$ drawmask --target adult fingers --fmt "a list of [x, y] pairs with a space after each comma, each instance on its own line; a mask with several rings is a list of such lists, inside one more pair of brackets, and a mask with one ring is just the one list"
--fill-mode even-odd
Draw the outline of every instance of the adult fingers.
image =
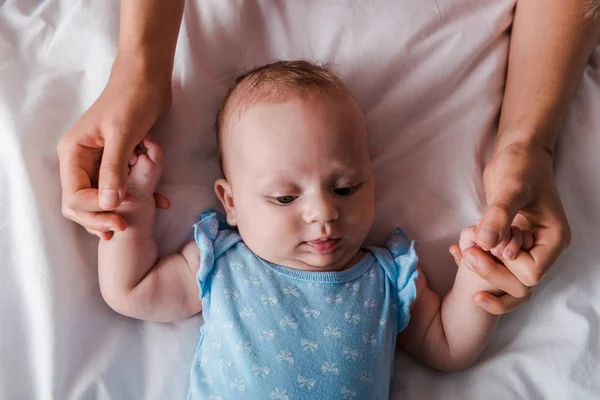
[[92, 209], [97, 208], [97, 200], [93, 200], [92, 196], [97, 194], [96, 189], [92, 189], [92, 175], [96, 164], [100, 159], [102, 150], [80, 145], [70, 138], [72, 135], [67, 134], [61, 140], [57, 148], [59, 159], [60, 177], [62, 189], [62, 207], [68, 209]]
[[130, 144], [124, 131], [119, 134], [115, 134], [107, 135], [105, 139], [105, 146], [101, 161], [98, 186], [99, 190], [99, 204], [102, 209], [107, 210], [114, 210], [121, 202], [125, 194], [128, 175], [128, 162], [131, 154], [135, 146]]
[[497, 194], [477, 225], [476, 234], [476, 241], [478, 245], [487, 251], [497, 246], [507, 235], [511, 225], [516, 215], [522, 208], [526, 206], [527, 200], [526, 195], [527, 191], [523, 190], [522, 184], [516, 183], [509, 185], [505, 185], [498, 190]]
[[523, 244], [523, 235], [520, 229], [513, 226], [511, 229], [511, 238], [509, 242], [502, 252], [503, 259], [509, 260], [513, 260], [518, 253], [521, 249]]
[[493, 259], [479, 248], [475, 247], [471, 247], [463, 252], [463, 263], [469, 268], [475, 272], [484, 279], [499, 289], [515, 297], [520, 298], [524, 297], [530, 292], [531, 288], [521, 282], [522, 281], [503, 265], [495, 262]]
[[486, 292], [478, 292], [473, 297], [473, 302], [478, 306], [484, 309], [488, 312], [495, 315], [500, 315], [508, 313], [514, 310], [520, 306], [530, 301], [532, 295], [532, 291], [525, 296], [520, 298], [509, 295], [511, 294], [506, 294], [499, 296], [494, 296]]
[[104, 212], [100, 213], [82, 211], [70, 210], [71, 209], [63, 211], [65, 217], [81, 225], [86, 229], [100, 232], [115, 231], [122, 231], [126, 229], [127, 225], [123, 217], [114, 213], [108, 213]]
[[563, 230], [559, 225], [550, 223], [547, 227], [542, 227], [536, 232], [535, 241], [532, 248], [528, 251], [520, 251], [513, 260], [504, 259], [503, 261], [506, 266], [524, 285], [532, 287], [538, 284], [551, 266], [568, 245], [568, 231]]

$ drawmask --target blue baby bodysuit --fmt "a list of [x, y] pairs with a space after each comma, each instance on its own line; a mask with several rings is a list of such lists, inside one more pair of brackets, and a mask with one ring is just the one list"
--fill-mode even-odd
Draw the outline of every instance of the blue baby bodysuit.
[[204, 213], [195, 227], [195, 238], [200, 250], [200, 266], [197, 277], [203, 308], [204, 323], [201, 329], [201, 338], [194, 357], [188, 399], [250, 399], [254, 400], [339, 399], [388, 399], [397, 334], [408, 325], [410, 305], [416, 297], [417, 259], [414, 246], [403, 232], [398, 230], [391, 236], [385, 248], [366, 248], [365, 256], [351, 268], [338, 272], [311, 272], [292, 269], [270, 263], [258, 257], [245, 245], [237, 231], [228, 226], [221, 214], [211, 210]]

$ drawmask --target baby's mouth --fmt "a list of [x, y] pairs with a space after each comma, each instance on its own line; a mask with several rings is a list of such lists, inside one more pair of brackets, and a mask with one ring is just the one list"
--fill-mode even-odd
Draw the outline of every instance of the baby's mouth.
[[332, 253], [336, 249], [338, 244], [340, 240], [339, 238], [323, 238], [319, 239], [305, 242], [307, 244], [317, 253], [322, 254], [327, 254]]

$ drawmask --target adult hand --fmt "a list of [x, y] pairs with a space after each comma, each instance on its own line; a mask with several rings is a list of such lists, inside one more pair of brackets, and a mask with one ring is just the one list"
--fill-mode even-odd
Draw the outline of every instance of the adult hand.
[[[496, 297], [486, 293], [479, 293], [479, 300], [488, 305], [487, 310], [494, 314], [501, 314], [512, 310], [530, 299], [530, 289], [537, 285], [558, 257], [570, 245], [571, 235], [569, 225], [556, 187], [553, 169], [553, 154], [551, 150], [535, 144], [512, 144], [507, 146], [497, 148], [493, 156], [484, 169], [483, 180], [488, 208], [477, 225], [475, 239], [478, 246], [467, 249], [463, 254], [476, 272], [485, 279], [508, 294]], [[512, 224], [524, 231], [530, 230], [533, 234], [533, 247], [526, 252], [515, 253], [507, 244]], [[487, 251], [488, 250], [502, 262], [497, 262]]]
[[[155, 124], [158, 119], [168, 111], [171, 101], [170, 87], [164, 81], [161, 83], [136, 70], [131, 62], [117, 57], [108, 82], [102, 94], [62, 138], [58, 145], [62, 191], [62, 212], [64, 216], [84, 226], [88, 231], [108, 241], [112, 235], [112, 231], [123, 231], [126, 227], [126, 221], [120, 216], [109, 211], [116, 209], [125, 197], [129, 170], [128, 162], [134, 154], [134, 150]], [[168, 208], [168, 199], [160, 195], [156, 195], [157, 207]]]

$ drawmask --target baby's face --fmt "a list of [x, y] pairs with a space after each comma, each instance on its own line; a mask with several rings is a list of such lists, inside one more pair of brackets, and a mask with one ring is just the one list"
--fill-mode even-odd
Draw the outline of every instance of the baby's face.
[[246, 245], [258, 256], [270, 262], [292, 268], [315, 271], [330, 271], [346, 269], [355, 262], [360, 248], [372, 225], [374, 213], [374, 180], [368, 152], [366, 129], [360, 110], [354, 101], [335, 94], [328, 100], [319, 95], [311, 94], [304, 97], [292, 96], [282, 103], [260, 103], [243, 112], [239, 120], [232, 121], [222, 139], [227, 180], [218, 180], [215, 188], [227, 211], [228, 223], [237, 226]]

